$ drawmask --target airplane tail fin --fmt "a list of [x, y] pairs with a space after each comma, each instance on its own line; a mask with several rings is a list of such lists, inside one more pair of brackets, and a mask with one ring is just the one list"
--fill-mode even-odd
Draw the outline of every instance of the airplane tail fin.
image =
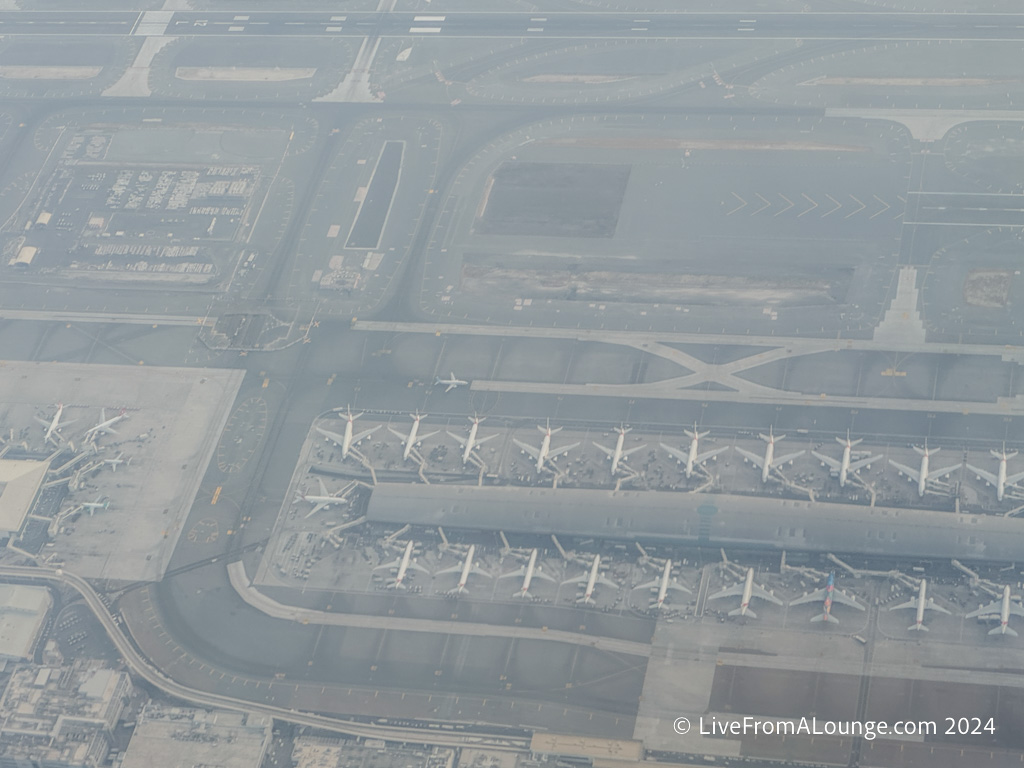
[[994, 635], [1001, 634], [1008, 635], [1012, 637], [1017, 637], [1018, 633], [1007, 625], [1001, 625], [994, 628], [987, 633], [990, 635]]
[[833, 624], [839, 624], [838, 619], [837, 619], [829, 613], [823, 613], [816, 616], [811, 619], [811, 623], [823, 623], [825, 622]]
[[928, 628], [923, 624], [919, 624], [915, 623], [915, 624], [908, 627], [908, 631], [918, 631], [929, 632]]
[[741, 607], [733, 610], [729, 611], [728, 615], [731, 617], [742, 616], [749, 617], [755, 619], [757, 618], [757, 614], [753, 610], [748, 607], [745, 609]]

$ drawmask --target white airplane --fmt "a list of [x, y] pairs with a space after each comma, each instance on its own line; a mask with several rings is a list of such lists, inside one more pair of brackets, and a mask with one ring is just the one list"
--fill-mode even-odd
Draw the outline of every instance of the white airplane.
[[699, 432], [695, 422], [693, 431], [683, 430], [691, 439], [688, 452], [684, 452], [671, 446], [661, 443], [661, 447], [681, 464], [685, 464], [685, 476], [690, 478], [695, 467], [703, 464], [723, 452], [727, 450], [727, 446], [702, 453], [698, 452], [700, 438], [707, 436], [711, 432]]
[[575, 601], [578, 603], [593, 605], [595, 603], [593, 596], [596, 586], [599, 583], [617, 590], [619, 586], [617, 583], [600, 573], [600, 555], [595, 555], [591, 569], [586, 573], [572, 579], [564, 581], [563, 584], [575, 583], [576, 584], [585, 584], [584, 595]]
[[429, 573], [428, 569], [418, 563], [412, 558], [413, 548], [413, 542], [409, 540], [401, 557], [389, 563], [378, 565], [373, 570], [378, 570], [386, 568], [391, 569], [397, 569], [394, 580], [387, 585], [387, 589], [405, 589], [407, 588], [404, 582], [409, 568], [415, 569], [425, 573]]
[[790, 602], [790, 606], [822, 601], [823, 605], [822, 613], [811, 618], [811, 623], [820, 622], [838, 624], [838, 620], [831, 613], [832, 605], [837, 602], [861, 611], [865, 611], [865, 606], [851, 596], [840, 590], [835, 589], [835, 575], [833, 571], [829, 576], [825, 587], [811, 592]]
[[95, 502], [85, 502], [80, 505], [81, 508], [88, 510], [90, 517], [98, 510], [104, 510], [109, 508], [110, 503], [109, 499], [104, 499], [101, 495]]
[[538, 551], [535, 547], [531, 553], [527, 564], [514, 571], [499, 575], [498, 579], [521, 576], [523, 579], [522, 585], [519, 590], [512, 594], [513, 598], [531, 599], [532, 596], [529, 591], [532, 581], [534, 577], [541, 578], [550, 582], [555, 582], [555, 579], [548, 574], [539, 569], [537, 565]]
[[497, 433], [481, 438], [477, 438], [477, 433], [479, 425], [485, 420], [474, 415], [470, 420], [472, 424], [469, 434], [467, 438], [463, 438], [451, 432], [446, 433], [458, 442], [463, 449], [462, 463], [465, 465], [468, 461], [474, 449], [498, 435]]
[[821, 461], [822, 465], [828, 467], [832, 476], [838, 476], [840, 487], [845, 487], [850, 472], [855, 473], [883, 457], [878, 455], [852, 461], [852, 449], [861, 443], [863, 439], [851, 440], [848, 432], [845, 440], [838, 437], [834, 438], [843, 448], [842, 458], [838, 461], [830, 457], [812, 450], [812, 454]]
[[932, 471], [929, 470], [930, 457], [942, 450], [939, 448], [929, 449], [925, 440], [925, 447], [911, 446], [921, 457], [920, 470], [914, 470], [890, 459], [889, 463], [897, 469], [899, 473], [918, 483], [918, 489], [919, 497], [923, 497], [927, 490], [927, 484], [946, 476], [960, 468], [959, 464]]
[[332, 431], [327, 430], [320, 427], [316, 427], [317, 432], [322, 435], [325, 439], [341, 448], [343, 459], [347, 457], [353, 447], [379, 429], [381, 425], [372, 428], [357, 434], [353, 434], [354, 421], [361, 417], [363, 413], [353, 415], [349, 405], [346, 409], [347, 416], [344, 434], [340, 435]]
[[398, 432], [389, 426], [388, 429], [391, 433], [402, 440], [402, 444], [404, 448], [403, 455], [403, 459], [406, 460], [411, 456], [415, 448], [422, 443], [422, 441], [437, 434], [438, 431], [431, 432], [420, 436], [418, 432], [421, 420], [429, 416], [426, 414], [419, 414], [418, 412], [409, 416], [414, 420], [408, 436], [404, 435]]
[[947, 615], [951, 612], [937, 604], [933, 599], [927, 597], [927, 582], [923, 578], [920, 583], [919, 590], [917, 597], [906, 602], [889, 608], [889, 610], [916, 609], [916, 619], [914, 624], [908, 627], [908, 631], [923, 631], [927, 632], [928, 628], [924, 624], [924, 616], [926, 610], [933, 610]]
[[436, 378], [435, 382], [435, 386], [442, 385], [446, 385], [445, 393], [450, 392], [451, 390], [463, 385], [467, 385], [469, 382], [465, 380], [461, 380], [456, 378], [454, 373], [452, 372], [449, 379]]
[[1017, 456], [1017, 451], [1006, 452], [1005, 443], [1001, 452], [990, 450], [992, 457], [999, 459], [997, 475], [967, 464], [968, 469], [973, 472], [980, 479], [984, 479], [989, 486], [994, 486], [996, 490], [996, 497], [998, 501], [1002, 501], [1007, 487], [1016, 485], [1024, 479], [1024, 471], [1013, 475], [1007, 475], [1007, 461]]
[[124, 464], [126, 465], [130, 464], [131, 458], [125, 459], [123, 458], [123, 452], [119, 452], [116, 457], [102, 460], [104, 464], [109, 464], [112, 471], [116, 471], [117, 466]]
[[618, 436], [614, 449], [607, 448], [595, 442], [592, 444], [608, 456], [611, 460], [611, 475], [616, 475], [619, 467], [622, 462], [631, 455], [643, 449], [647, 445], [642, 445], [626, 450], [623, 449], [625, 436], [632, 428], [627, 428], [623, 425], [616, 429]]
[[[56, 441], [63, 442], [63, 438], [60, 434], [61, 422], [64, 406], [62, 403], [58, 403], [56, 412], [50, 421], [36, 417], [36, 420], [45, 428], [44, 441], [49, 442], [56, 437]], [[64, 426], [74, 422], [64, 422]]]
[[561, 426], [552, 430], [548, 421], [546, 427], [537, 426], [538, 430], [544, 435], [539, 449], [515, 439], [513, 441], [522, 451], [536, 460], [536, 469], [538, 473], [543, 471], [546, 461], [553, 461], [558, 457], [579, 446], [578, 442], [556, 449], [552, 450], [550, 446], [552, 436], [562, 430]]
[[346, 500], [341, 494], [333, 495], [329, 493], [322, 478], [317, 477], [321, 491], [319, 495], [310, 495], [299, 491], [296, 496], [295, 503], [302, 501], [313, 503], [314, 505], [313, 509], [305, 516], [307, 519], [321, 510], [343, 502]]
[[784, 439], [786, 435], [774, 436], [771, 427], [768, 435], [759, 432], [760, 438], [766, 442], [765, 456], [761, 457], [738, 446], [736, 449], [744, 458], [762, 470], [761, 477], [762, 483], [767, 483], [772, 469], [781, 466], [791, 463], [806, 451], [802, 450], [776, 458], [774, 454], [776, 443]]
[[101, 422], [97, 424], [85, 431], [84, 436], [87, 439], [99, 434], [117, 434], [117, 431], [112, 428], [113, 425], [128, 418], [126, 410], [122, 408], [117, 415], [107, 420], [105, 414], [105, 409], [101, 409]]
[[748, 568], [744, 581], [722, 590], [708, 597], [709, 600], [735, 596], [741, 596], [741, 603], [740, 607], [729, 612], [729, 616], [737, 616], [757, 618], [756, 613], [749, 607], [751, 600], [755, 597], [781, 606], [783, 603], [766, 589], [754, 583], [754, 568]]
[[993, 618], [998, 616], [1001, 625], [990, 630], [989, 635], [1001, 634], [1016, 637], [1018, 633], [1009, 626], [1009, 619], [1010, 615], [1024, 616], [1024, 610], [1019, 601], [1019, 596], [1011, 596], [1010, 585], [1004, 586], [1002, 598], [992, 602], [966, 615], [966, 618]]
[[471, 545], [468, 550], [462, 566], [454, 566], [437, 572], [437, 576], [453, 573], [460, 573], [459, 581], [453, 589], [449, 590], [448, 594], [464, 594], [468, 592], [467, 586], [468, 580], [470, 575], [475, 574], [491, 578], [491, 575], [474, 564], [475, 549], [475, 545]]
[[667, 558], [661, 576], [657, 579], [651, 581], [637, 586], [636, 589], [657, 589], [657, 597], [650, 603], [649, 608], [653, 609], [662, 610], [666, 600], [669, 588], [691, 594], [691, 590], [673, 579], [671, 575], [672, 560]]

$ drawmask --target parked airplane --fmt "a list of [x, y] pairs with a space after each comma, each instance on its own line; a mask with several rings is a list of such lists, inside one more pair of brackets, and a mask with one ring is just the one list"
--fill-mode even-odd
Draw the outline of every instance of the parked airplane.
[[84, 436], [87, 439], [100, 434], [117, 434], [117, 431], [112, 428], [113, 425], [128, 418], [126, 409], [121, 409], [117, 416], [107, 419], [105, 415], [105, 409], [101, 409], [101, 421], [92, 427], [85, 431]]
[[318, 495], [308, 495], [300, 491], [296, 496], [295, 502], [303, 501], [313, 503], [315, 507], [304, 517], [308, 518], [321, 510], [346, 501], [341, 492], [335, 495], [329, 493], [322, 478], [318, 477], [317, 479], [319, 483], [321, 493]]
[[950, 614], [950, 612], [938, 604], [932, 599], [927, 597], [927, 581], [923, 578], [920, 583], [919, 590], [917, 597], [901, 604], [890, 607], [889, 610], [916, 609], [916, 619], [914, 624], [908, 627], [908, 631], [923, 631], [927, 632], [928, 628], [924, 624], [924, 616], [926, 610], [933, 610], [945, 614]]
[[631, 429], [623, 425], [616, 429], [618, 436], [614, 449], [611, 449], [594, 442], [593, 445], [606, 454], [611, 460], [611, 475], [616, 475], [621, 463], [631, 455], [643, 449], [647, 445], [642, 445], [629, 449], [623, 450], [625, 436]]
[[[35, 419], [45, 428], [44, 441], [49, 442], [53, 440], [56, 442], [63, 442], [63, 437], [60, 435], [61, 423], [64, 407], [63, 403], [58, 403], [56, 412], [52, 418], [48, 421], [38, 417]], [[73, 422], [64, 422], [64, 426], [71, 424]]]
[[349, 405], [346, 409], [347, 416], [344, 434], [340, 435], [332, 431], [327, 430], [320, 427], [316, 427], [317, 432], [322, 435], [325, 439], [341, 448], [342, 459], [347, 458], [352, 448], [379, 429], [380, 425], [353, 435], [354, 421], [361, 417], [363, 413], [353, 415]]
[[992, 629], [987, 633], [991, 635], [1002, 634], [1016, 637], [1018, 633], [1009, 626], [1009, 619], [1010, 615], [1024, 616], [1024, 610], [1019, 601], [1019, 596], [1011, 596], [1011, 590], [1008, 584], [1004, 589], [1001, 599], [992, 602], [966, 615], [966, 618], [994, 618], [998, 616], [1000, 625]]
[[407, 588], [404, 582], [408, 569], [411, 568], [425, 573], [429, 573], [428, 569], [418, 563], [412, 558], [413, 550], [413, 542], [409, 540], [401, 557], [389, 563], [378, 565], [373, 570], [378, 570], [386, 568], [391, 569], [397, 569], [394, 580], [387, 585], [387, 589], [405, 589]]
[[449, 431], [447, 434], [458, 442], [463, 449], [462, 463], [465, 465], [468, 461], [474, 449], [491, 439], [498, 436], [498, 432], [483, 438], [478, 438], [477, 433], [479, 425], [485, 420], [474, 415], [470, 420], [472, 424], [468, 437], [464, 438]]
[[544, 435], [539, 449], [515, 439], [513, 441], [523, 452], [535, 459], [537, 473], [543, 471], [546, 462], [553, 461], [558, 457], [579, 446], [578, 442], [556, 449], [552, 450], [550, 445], [552, 436], [562, 430], [561, 426], [552, 430], [548, 421], [546, 428], [538, 425], [537, 429]]
[[103, 463], [111, 465], [111, 471], [116, 471], [117, 467], [122, 464], [129, 465], [132, 458], [124, 459], [123, 456], [123, 452], [119, 452], [116, 457], [108, 459], [104, 459]]
[[690, 478], [695, 467], [703, 464], [726, 450], [726, 446], [702, 453], [698, 452], [700, 438], [707, 436], [711, 432], [699, 432], [695, 422], [693, 431], [683, 430], [691, 439], [688, 452], [684, 452], [671, 446], [661, 443], [661, 447], [681, 464], [685, 464], [685, 476]]
[[811, 451], [813, 455], [821, 461], [823, 466], [828, 466], [833, 477], [838, 477], [840, 487], [845, 487], [850, 472], [855, 473], [882, 458], [881, 454], [852, 461], [852, 449], [863, 441], [863, 438], [850, 441], [849, 430], [845, 440], [839, 437], [835, 438], [837, 442], [843, 446], [842, 458], [838, 461], [816, 451]]
[[839, 624], [838, 620], [831, 613], [833, 603], [837, 602], [851, 607], [861, 611], [865, 611], [865, 606], [851, 596], [840, 590], [835, 589], [835, 572], [830, 573], [825, 587], [811, 592], [790, 602], [791, 606], [818, 601], [823, 601], [823, 610], [821, 614], [811, 618], [811, 622], [821, 622]]
[[791, 463], [806, 451], [802, 450], [776, 458], [774, 454], [775, 444], [784, 439], [786, 435], [774, 436], [771, 427], [768, 435], [759, 434], [760, 438], [766, 442], [765, 456], [761, 457], [738, 446], [736, 449], [744, 458], [762, 470], [761, 477], [762, 483], [767, 483], [772, 469], [787, 464]]
[[637, 586], [636, 589], [646, 589], [657, 590], [656, 598], [650, 603], [649, 608], [653, 609], [662, 610], [664, 606], [667, 595], [669, 589], [690, 593], [692, 591], [671, 577], [672, 560], [667, 558], [661, 576], [657, 579], [651, 581]]
[[474, 564], [475, 549], [475, 545], [471, 545], [468, 550], [462, 566], [454, 566], [437, 572], [437, 576], [453, 573], [460, 573], [459, 581], [453, 589], [449, 590], [448, 594], [452, 595], [457, 594], [464, 594], [468, 592], [467, 585], [469, 576], [475, 574], [491, 578], [491, 575]]
[[706, 598], [710, 600], [734, 596], [741, 596], [741, 602], [740, 607], [729, 612], [729, 616], [737, 616], [757, 618], [756, 613], [749, 607], [751, 600], [755, 597], [781, 606], [783, 603], [766, 589], [754, 583], [754, 568], [748, 568], [744, 581], [722, 590]]
[[403, 459], [407, 460], [413, 452], [415, 448], [422, 443], [422, 441], [437, 434], [438, 431], [431, 432], [420, 436], [418, 432], [421, 420], [427, 417], [427, 414], [419, 414], [418, 412], [409, 416], [414, 420], [409, 433], [407, 436], [400, 433], [389, 426], [388, 430], [403, 441], [402, 444], [404, 448], [403, 455]]
[[109, 499], [105, 499], [100, 495], [95, 502], [85, 502], [80, 505], [81, 508], [88, 510], [90, 517], [98, 510], [104, 510], [109, 508], [110, 503]]
[[449, 379], [436, 378], [435, 382], [435, 386], [440, 385], [446, 385], [445, 393], [450, 392], [451, 390], [463, 385], [467, 385], [469, 382], [465, 380], [461, 380], [456, 378], [454, 373], [452, 372]]
[[918, 483], [918, 489], [919, 497], [923, 497], [927, 490], [928, 483], [947, 476], [960, 468], [959, 464], [932, 471], [929, 470], [930, 457], [942, 450], [939, 448], [929, 449], [926, 441], [923, 449], [917, 446], [911, 446], [921, 457], [920, 470], [914, 470], [890, 459], [889, 463], [897, 469], [899, 473]]
[[591, 569], [587, 572], [577, 577], [564, 581], [563, 584], [575, 583], [576, 584], [585, 584], [584, 592], [582, 596], [575, 601], [579, 603], [591, 605], [595, 603], [593, 596], [595, 590], [598, 583], [617, 590], [620, 586], [611, 579], [600, 573], [600, 556], [595, 554]]
[[1017, 456], [1017, 451], [1006, 452], [1005, 443], [1001, 452], [990, 450], [992, 457], [999, 459], [997, 475], [967, 464], [968, 469], [973, 472], [980, 479], [984, 479], [988, 485], [995, 487], [997, 500], [1002, 501], [1004, 497], [1006, 488], [1014, 486], [1024, 480], [1024, 471], [1013, 475], [1007, 475], [1007, 461]]
[[552, 582], [556, 580], [548, 574], [543, 572], [537, 565], [538, 549], [533, 549], [526, 565], [522, 566], [516, 570], [499, 575], [498, 579], [521, 576], [523, 579], [522, 585], [518, 591], [512, 594], [513, 598], [531, 599], [532, 595], [528, 592], [534, 577], [540, 578]]

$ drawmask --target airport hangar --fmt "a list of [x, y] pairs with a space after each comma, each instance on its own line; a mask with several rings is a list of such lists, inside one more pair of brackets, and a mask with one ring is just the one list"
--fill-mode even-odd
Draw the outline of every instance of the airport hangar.
[[383, 483], [373, 487], [366, 514], [368, 522], [537, 535], [558, 535], [710, 547], [749, 548], [841, 553], [893, 559], [917, 558], [1009, 563], [1024, 560], [1024, 522], [1010, 517], [719, 494], [683, 494], [649, 491], [621, 491], [484, 486], [456, 486]]

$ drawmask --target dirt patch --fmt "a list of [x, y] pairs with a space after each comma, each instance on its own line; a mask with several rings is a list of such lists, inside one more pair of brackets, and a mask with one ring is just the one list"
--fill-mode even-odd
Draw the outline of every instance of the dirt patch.
[[970, 306], [989, 308], [1004, 308], [1009, 301], [1010, 284], [1014, 274], [1008, 270], [979, 269], [970, 271], [965, 281], [963, 293], [965, 302]]
[[783, 141], [772, 142], [760, 141], [697, 139], [613, 137], [611, 138], [594, 138], [590, 137], [568, 138], [563, 137], [541, 140], [535, 143], [542, 146], [573, 146], [603, 149], [622, 150], [649, 150], [664, 151], [697, 150], [760, 151], [820, 151], [843, 152], [870, 152], [870, 148], [866, 146], [831, 144], [811, 142]]
[[523, 78], [520, 82], [531, 83], [572, 84], [605, 84], [621, 82], [635, 79], [635, 76], [621, 75], [593, 75], [571, 74], [543, 74]]
[[316, 68], [282, 68], [228, 67], [177, 67], [176, 76], [179, 80], [192, 81], [253, 82], [284, 82], [311, 78], [316, 72]]

